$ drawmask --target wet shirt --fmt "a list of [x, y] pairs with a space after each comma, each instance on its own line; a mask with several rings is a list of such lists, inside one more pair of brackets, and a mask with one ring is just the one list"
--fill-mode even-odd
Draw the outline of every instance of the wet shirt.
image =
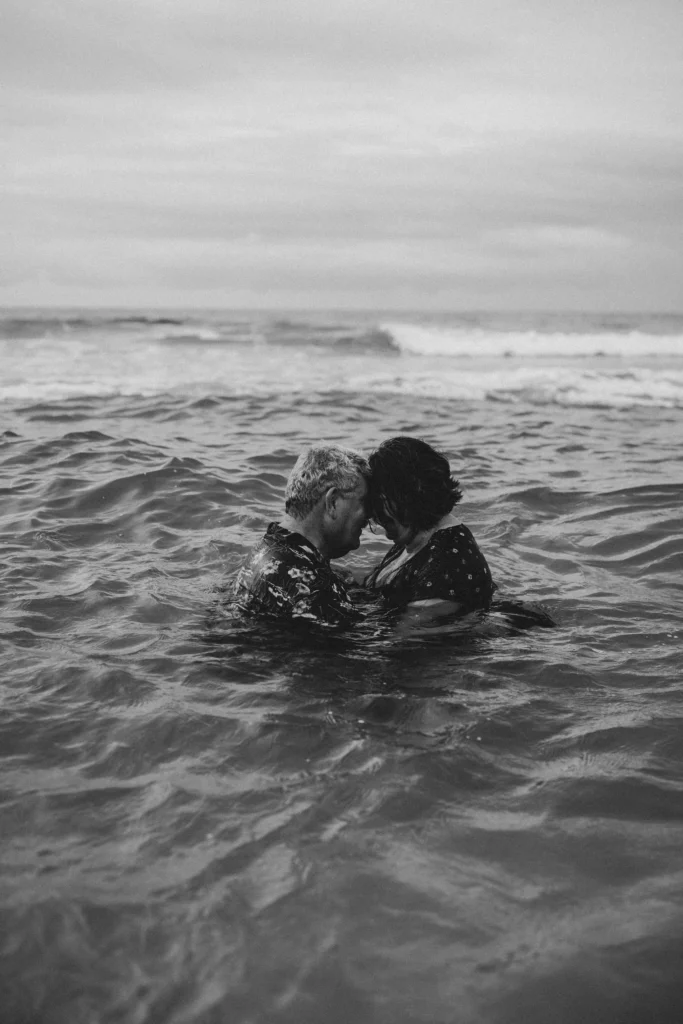
[[436, 531], [423, 548], [397, 566], [396, 573], [390, 571], [391, 564], [399, 559], [405, 549], [395, 544], [382, 561], [365, 580], [365, 586], [379, 590], [385, 602], [392, 607], [404, 607], [415, 601], [437, 599], [459, 603], [463, 613], [488, 607], [496, 587], [487, 563], [469, 529], [462, 524]]
[[314, 546], [300, 534], [289, 531], [276, 523], [271, 523], [263, 539], [256, 546], [236, 577], [234, 588], [234, 601], [238, 610], [247, 614], [260, 614], [270, 618], [299, 620], [329, 626], [342, 626], [355, 622], [359, 615], [350, 599], [346, 583]]

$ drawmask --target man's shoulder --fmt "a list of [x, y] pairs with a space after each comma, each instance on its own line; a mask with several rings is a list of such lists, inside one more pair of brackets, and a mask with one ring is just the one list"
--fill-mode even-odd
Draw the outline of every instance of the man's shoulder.
[[276, 523], [270, 523], [264, 535], [254, 545], [247, 555], [237, 577], [237, 584], [242, 586], [263, 576], [273, 576], [291, 566], [307, 565], [310, 561], [309, 555], [294, 542], [294, 537]]
[[277, 523], [270, 523], [265, 534], [255, 545], [247, 557], [244, 568], [252, 571], [272, 573], [280, 568], [295, 567], [316, 569], [326, 565], [318, 551], [300, 535], [287, 530]]
[[351, 615], [353, 611], [344, 583], [318, 551], [302, 536], [287, 530], [276, 523], [271, 523], [262, 539], [255, 545], [235, 580], [235, 599], [240, 610], [252, 613], [259, 612], [277, 616], [337, 621]]

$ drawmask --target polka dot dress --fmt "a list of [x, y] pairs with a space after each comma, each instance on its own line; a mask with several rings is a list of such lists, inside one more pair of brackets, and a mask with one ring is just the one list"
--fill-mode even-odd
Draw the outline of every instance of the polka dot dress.
[[367, 587], [378, 589], [387, 604], [394, 607], [403, 607], [414, 601], [429, 599], [439, 599], [456, 602], [462, 606], [463, 613], [482, 608], [488, 608], [496, 586], [493, 581], [488, 565], [471, 532], [464, 524], [436, 531], [425, 546], [401, 565], [393, 575], [378, 583], [377, 578], [390, 563], [399, 557], [403, 549], [395, 545], [365, 581]]

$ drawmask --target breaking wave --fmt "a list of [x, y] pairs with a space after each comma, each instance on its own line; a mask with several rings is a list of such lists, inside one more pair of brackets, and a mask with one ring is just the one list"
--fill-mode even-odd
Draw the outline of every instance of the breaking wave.
[[529, 330], [490, 331], [482, 328], [440, 327], [401, 323], [392, 323], [384, 326], [400, 351], [418, 355], [463, 358], [520, 358], [531, 359], [601, 357], [615, 357], [622, 358], [663, 356], [683, 358], [683, 333], [665, 335], [633, 330], [627, 332], [595, 331], [585, 333]]

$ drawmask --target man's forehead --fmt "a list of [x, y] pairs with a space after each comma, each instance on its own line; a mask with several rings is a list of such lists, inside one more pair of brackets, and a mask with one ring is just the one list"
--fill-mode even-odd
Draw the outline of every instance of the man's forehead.
[[360, 499], [364, 499], [368, 493], [368, 483], [365, 477], [360, 476], [355, 492]]

